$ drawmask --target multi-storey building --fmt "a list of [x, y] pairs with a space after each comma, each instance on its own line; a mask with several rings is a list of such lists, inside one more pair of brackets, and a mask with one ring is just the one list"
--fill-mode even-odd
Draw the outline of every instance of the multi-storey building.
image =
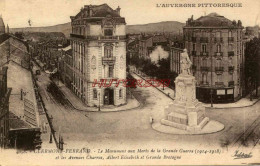
[[[118, 106], [126, 103], [126, 87], [123, 86], [123, 83], [117, 84], [117, 81], [126, 78], [126, 31], [125, 29], [126, 25], [125, 18], [120, 16], [120, 10], [119, 6], [115, 11], [106, 4], [100, 5], [85, 5], [76, 16], [71, 16], [72, 34], [70, 35], [72, 51], [73, 71], [73, 82], [72, 80], [73, 91], [83, 102], [89, 106], [115, 105]], [[95, 82], [99, 82], [106, 79], [107, 83], [111, 80], [114, 80], [111, 86], [105, 87], [93, 86]]]
[[175, 73], [180, 74], [181, 70], [180, 72], [180, 56], [182, 52], [183, 54], [184, 45], [183, 41], [175, 41], [171, 43], [169, 56], [170, 62], [170, 70], [173, 72], [177, 72]]
[[197, 97], [200, 101], [207, 102], [213, 101], [214, 102], [231, 102], [240, 98], [243, 94], [243, 90], [244, 84], [243, 79], [244, 75], [243, 71], [244, 67], [244, 55], [243, 32], [242, 33], [243, 27], [241, 21], [231, 21], [228, 19], [215, 13], [200, 17], [195, 21], [192, 16], [187, 22], [183, 29], [185, 45], [189, 53], [193, 66], [193, 73], [197, 81]]

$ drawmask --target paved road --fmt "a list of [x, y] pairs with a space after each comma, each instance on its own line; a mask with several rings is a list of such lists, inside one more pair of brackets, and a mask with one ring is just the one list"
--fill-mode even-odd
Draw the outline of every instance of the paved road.
[[[214, 134], [190, 136], [178, 135], [171, 135], [160, 133], [152, 129], [149, 120], [151, 116], [154, 117], [155, 121], [159, 121], [162, 118], [164, 107], [173, 101], [167, 97], [156, 89], [152, 87], [142, 88], [139, 87], [134, 90], [134, 94], [139, 101], [143, 103], [142, 107], [133, 110], [118, 112], [111, 112], [107, 113], [103, 112], [81, 112], [58, 104], [46, 90], [47, 85], [50, 81], [47, 74], [43, 73], [38, 76], [40, 88], [40, 92], [47, 108], [54, 119], [53, 121], [55, 129], [58, 132], [63, 136], [66, 144], [65, 147], [77, 147], [81, 148], [82, 146], [93, 147], [101, 146], [110, 147], [133, 147], [146, 144], [146, 146], [159, 146], [163, 145], [167, 147], [174, 147], [180, 145], [194, 146], [199, 145], [216, 145], [220, 146], [221, 140], [233, 142], [232, 141], [236, 138], [253, 122], [260, 113], [260, 103], [248, 108], [234, 109], [210, 110], [206, 110], [206, 113], [209, 118], [220, 121], [221, 123], [225, 124], [225, 130]], [[136, 75], [135, 78], [140, 79]]]

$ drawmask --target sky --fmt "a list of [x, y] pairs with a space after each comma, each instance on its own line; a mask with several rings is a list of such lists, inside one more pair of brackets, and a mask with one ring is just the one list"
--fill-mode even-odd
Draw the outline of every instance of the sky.
[[[212, 12], [216, 12], [221, 15], [222, 15], [231, 20], [241, 20], [244, 26], [252, 26], [260, 24], [260, 0], [0, 0], [0, 14], [2, 14], [5, 24], [9, 24], [9, 28], [28, 27], [29, 25], [28, 20], [30, 19], [33, 27], [50, 26], [70, 22], [70, 16], [76, 15], [84, 5], [90, 5], [88, 4], [97, 5], [106, 3], [115, 10], [119, 5], [121, 9], [121, 16], [125, 17], [126, 21], [128, 25], [152, 23], [163, 21], [178, 21], [184, 23], [193, 15], [195, 19]], [[165, 8], [156, 6], [164, 4], [189, 4], [193, 3], [197, 6], [202, 3], [242, 3], [242, 7], [167, 7]]]

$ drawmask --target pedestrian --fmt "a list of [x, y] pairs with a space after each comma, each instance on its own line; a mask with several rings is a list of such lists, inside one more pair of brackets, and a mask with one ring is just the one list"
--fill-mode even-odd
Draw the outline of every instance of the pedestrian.
[[152, 116], [150, 116], [150, 123], [153, 124], [154, 120]]

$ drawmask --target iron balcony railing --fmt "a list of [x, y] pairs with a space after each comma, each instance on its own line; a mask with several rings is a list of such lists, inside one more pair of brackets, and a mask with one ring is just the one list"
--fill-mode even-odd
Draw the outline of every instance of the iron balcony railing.
[[207, 52], [201, 52], [201, 56], [203, 56], [208, 57], [209, 55], [209, 53]]
[[223, 56], [223, 52], [215, 52], [215, 54], [214, 54], [216, 58], [222, 58]]
[[229, 51], [228, 53], [228, 57], [233, 56], [234, 56], [234, 51]]
[[215, 86], [219, 87], [223, 87], [224, 85], [224, 83], [222, 82], [215, 82]]
[[221, 37], [215, 37], [214, 42], [217, 43], [222, 43], [223, 42], [223, 38]]
[[219, 71], [223, 72], [224, 71], [224, 67], [215, 67], [215, 71]]
[[209, 71], [209, 67], [202, 66], [201, 68], [200, 66], [201, 71], [205, 71], [208, 72]]
[[200, 40], [201, 43], [208, 43], [208, 37], [201, 37]]
[[191, 41], [192, 39], [192, 42], [196, 42], [197, 40], [197, 38], [196, 37], [192, 37]]
[[88, 36], [76, 34], [70, 34], [70, 37], [75, 38], [85, 39], [90, 40], [125, 40], [126, 38], [126, 36], [125, 35], [111, 36]]
[[234, 81], [229, 81], [228, 84], [229, 88], [230, 87], [234, 86]]
[[234, 71], [234, 66], [229, 66], [228, 69], [229, 73], [233, 73]]
[[111, 65], [115, 63], [116, 59], [116, 57], [102, 57], [102, 63], [105, 64], [111, 64]]
[[234, 42], [234, 37], [228, 37], [228, 41], [229, 43]]

